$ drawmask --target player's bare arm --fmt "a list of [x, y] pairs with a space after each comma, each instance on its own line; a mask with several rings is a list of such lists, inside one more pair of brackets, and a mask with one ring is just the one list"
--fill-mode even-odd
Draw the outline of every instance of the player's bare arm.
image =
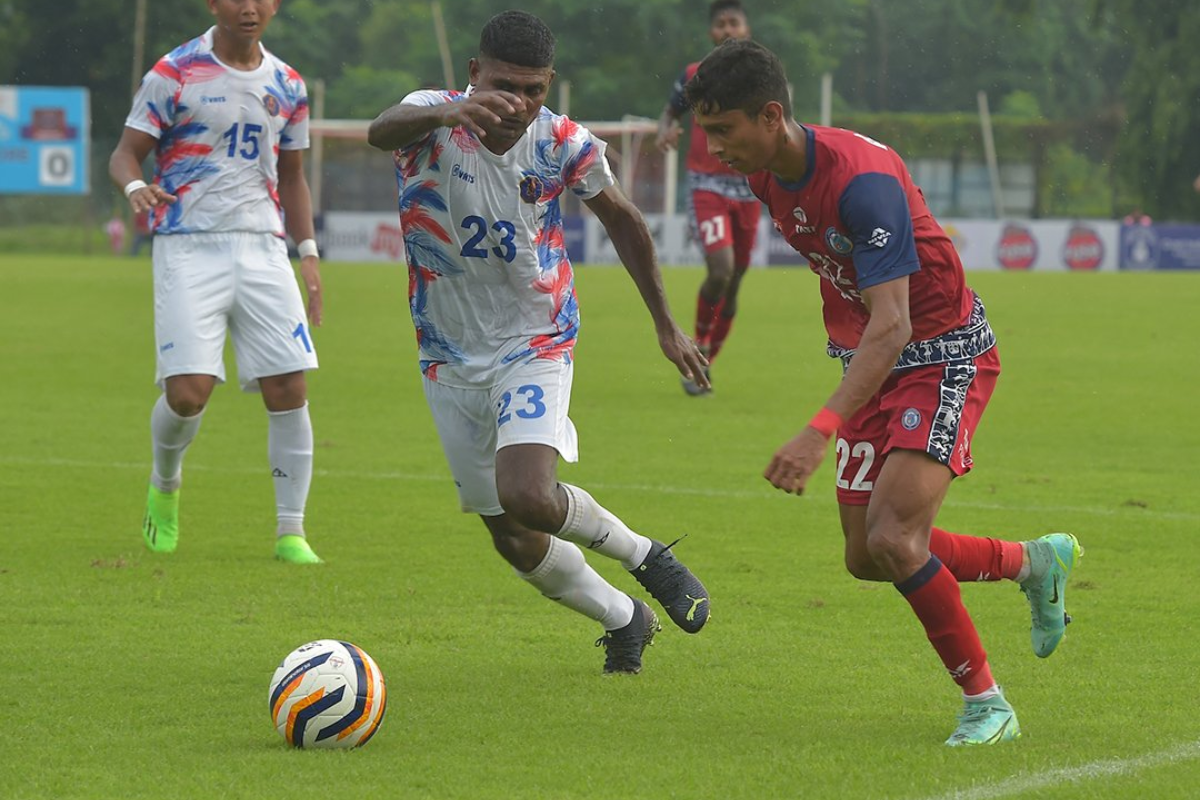
[[[142, 164], [151, 151], [155, 148], [158, 140], [144, 132], [125, 126], [120, 140], [110, 157], [109, 168], [110, 177], [116, 186], [123, 191], [132, 183], [143, 179]], [[133, 190], [128, 193], [128, 199], [132, 209], [135, 214], [150, 210], [158, 206], [175, 202], [176, 198], [157, 185], [151, 184]]]
[[[854, 356], [840, 384], [825, 406], [843, 419], [848, 419], [879, 390], [890, 374], [901, 352], [911, 337], [911, 322], [909, 314], [909, 278], [906, 276], [862, 290], [863, 299], [870, 313], [870, 318]], [[776, 487], [789, 493], [802, 494], [809, 478], [821, 463], [828, 446], [829, 436], [810, 426], [805, 426], [799, 433], [776, 451], [763, 476]]]
[[480, 138], [486, 138], [485, 126], [496, 126], [501, 124], [503, 116], [512, 116], [524, 107], [523, 101], [513, 93], [504, 91], [477, 91], [464, 100], [431, 106], [419, 106], [411, 104], [397, 104], [382, 112], [369, 126], [368, 143], [381, 150], [392, 151], [416, 142], [435, 129], [442, 127], [465, 127]]
[[[281, 150], [278, 159], [278, 189], [280, 201], [285, 213], [284, 218], [288, 233], [296, 243], [315, 238], [310, 192], [303, 169], [303, 153], [299, 150]], [[300, 272], [307, 298], [307, 313], [310, 324], [315, 327], [321, 326], [323, 314], [323, 300], [318, 256], [310, 255], [301, 258]]]
[[670, 313], [657, 264], [652, 237], [640, 212], [617, 186], [609, 186], [599, 194], [584, 202], [602, 223], [627, 271], [633, 279], [653, 319], [661, 348], [665, 356], [676, 365], [681, 375], [707, 388], [708, 380], [704, 373], [707, 362], [693, 341], [679, 327]]
[[655, 144], [658, 150], [664, 152], [669, 149], [676, 149], [682, 130], [682, 126], [680, 122], [681, 116], [668, 102], [659, 118]]

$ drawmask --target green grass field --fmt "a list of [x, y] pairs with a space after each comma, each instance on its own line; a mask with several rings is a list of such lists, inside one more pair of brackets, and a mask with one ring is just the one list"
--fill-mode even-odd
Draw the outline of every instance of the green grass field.
[[[636, 529], [662, 539], [688, 533], [678, 552], [709, 584], [714, 621], [695, 638], [665, 628], [639, 677], [602, 679], [594, 626], [541, 598], [494, 555], [479, 519], [461, 514], [419, 385], [403, 270], [379, 266], [326, 264], [326, 325], [316, 335], [322, 366], [310, 381], [318, 466], [307, 525], [324, 567], [290, 568], [271, 560], [274, 510], [261, 401], [228, 385], [217, 390], [186, 463], [180, 551], [166, 558], [143, 551], [138, 530], [150, 461], [148, 418], [155, 397], [149, 261], [29, 257], [0, 259], [0, 431], [0, 676], [0, 798], [289, 798], [318, 795], [412, 798], [1126, 798], [1196, 798], [1200, 784], [1200, 717], [1195, 696], [1198, 536], [1200, 274], [971, 274], [999, 334], [1005, 372], [974, 444], [977, 470], [954, 486], [939, 521], [946, 529], [1024, 539], [1058, 529], [1076, 532], [1087, 550], [1067, 601], [1076, 621], [1053, 659], [1031, 655], [1027, 605], [1013, 583], [964, 585], [964, 596], [1026, 735], [1017, 743], [965, 753], [944, 748], [960, 699], [910, 612], [890, 585], [857, 583], [843, 570], [830, 458], [802, 499], [776, 493], [760, 476], [771, 455], [831, 393], [840, 371], [824, 354], [815, 277], [803, 270], [756, 271], [745, 281], [738, 325], [715, 369], [715, 396], [686, 398], [622, 269], [578, 269], [583, 320], [572, 413], [580, 433], [582, 463], [561, 470]], [[351, 639], [376, 657], [389, 683], [389, 714], [369, 747], [352, 752], [291, 751], [271, 728], [266, 687], [281, 657], [302, 642], [322, 637]], [[677, 314], [689, 327], [700, 271], [679, 268], [664, 275]], [[638, 588], [614, 562], [592, 561], [622, 589]]]

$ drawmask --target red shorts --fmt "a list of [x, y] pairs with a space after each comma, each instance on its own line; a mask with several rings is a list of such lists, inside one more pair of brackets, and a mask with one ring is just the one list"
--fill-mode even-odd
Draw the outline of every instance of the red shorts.
[[836, 478], [838, 502], [847, 505], [867, 505], [887, 454], [897, 448], [924, 452], [960, 477], [973, 467], [970, 444], [999, 376], [1000, 364], [997, 348], [993, 347], [972, 362], [917, 367], [893, 373], [868, 403], [838, 429], [836, 444], [837, 469]]
[[733, 246], [735, 268], [745, 270], [749, 265], [752, 250], [755, 243], [759, 218], [762, 204], [758, 200], [744, 201], [730, 199], [711, 191], [699, 190], [691, 192], [691, 202], [694, 222], [696, 227], [693, 231], [706, 254], [728, 247]]

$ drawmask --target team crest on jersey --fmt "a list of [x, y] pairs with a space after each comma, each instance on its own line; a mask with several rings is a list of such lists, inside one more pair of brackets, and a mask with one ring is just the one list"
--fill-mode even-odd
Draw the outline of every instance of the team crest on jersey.
[[535, 203], [541, 198], [545, 188], [545, 182], [538, 175], [527, 175], [521, 181], [519, 185], [519, 192], [522, 201], [529, 204]]
[[901, 419], [901, 424], [904, 429], [910, 431], [917, 429], [921, 422], [921, 414], [917, 409], [910, 407], [903, 412]]
[[845, 255], [851, 252], [853, 248], [853, 243], [844, 235], [837, 231], [834, 227], [829, 227], [825, 233], [825, 238], [829, 247], [838, 254]]
[[280, 112], [280, 104], [278, 99], [274, 95], [268, 94], [263, 97], [263, 103], [268, 113], [272, 116], [277, 116]]

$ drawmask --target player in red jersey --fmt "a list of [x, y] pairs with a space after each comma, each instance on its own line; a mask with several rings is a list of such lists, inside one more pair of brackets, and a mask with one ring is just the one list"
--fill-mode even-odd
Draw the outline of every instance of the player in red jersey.
[[[737, 294], [754, 246], [761, 207], [747, 185], [744, 175], [728, 167], [709, 154], [704, 131], [693, 121], [686, 161], [689, 189], [689, 209], [694, 235], [704, 249], [707, 275], [698, 292], [694, 340], [712, 363], [728, 336], [737, 310]], [[750, 38], [750, 28], [740, 0], [713, 0], [709, 7], [710, 35], [715, 46], [729, 40], [744, 40]], [[689, 109], [682, 90], [700, 66], [698, 62], [688, 65], [674, 85], [670, 98], [660, 117], [656, 145], [663, 151], [676, 146], [682, 129], [679, 120]], [[708, 394], [711, 390], [685, 378], [682, 382], [685, 391], [692, 396]]]
[[836, 432], [837, 489], [848, 570], [859, 579], [893, 582], [921, 622], [932, 645], [964, 695], [965, 709], [947, 745], [993, 744], [1020, 736], [1015, 714], [993, 679], [978, 635], [961, 599], [958, 581], [1011, 579], [1019, 582], [1032, 607], [1031, 643], [1037, 656], [1049, 657], [1064, 635], [1066, 581], [1082, 552], [1074, 536], [1058, 532], [1026, 543], [954, 534], [933, 526], [951, 480], [972, 468], [970, 443], [1001, 368], [993, 334], [980, 300], [966, 284], [963, 269], [952, 243], [930, 213], [900, 156], [884, 145], [851, 131], [799, 124], [792, 118], [786, 78], [777, 56], [752, 41], [719, 45], [701, 64], [685, 91], [696, 119], [707, 135], [709, 152], [729, 166], [749, 175], [751, 188], [766, 204], [776, 227], [819, 275], [830, 354], [844, 363], [841, 384], [809, 424], [775, 453], [764, 475], [776, 488], [801, 494]]

